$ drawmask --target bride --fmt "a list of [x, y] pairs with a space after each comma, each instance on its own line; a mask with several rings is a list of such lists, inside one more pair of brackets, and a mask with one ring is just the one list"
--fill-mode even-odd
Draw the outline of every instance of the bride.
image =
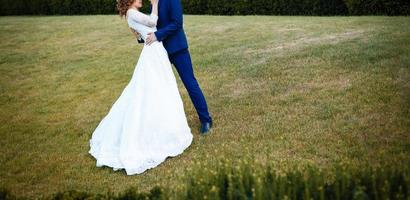
[[[166, 50], [161, 42], [156, 41], [150, 45], [144, 45], [130, 81], [104, 118], [100, 122], [92, 135], [89, 152], [96, 160], [96, 167], [109, 166], [115, 170], [124, 169], [128, 175], [140, 174], [149, 169], [157, 166], [169, 156], [173, 157], [179, 155], [192, 143], [193, 137], [185, 115], [183, 104]], [[149, 16], [138, 11], [142, 6], [142, 0], [117, 0], [117, 7], [121, 17], [126, 16], [129, 27], [139, 32], [145, 41], [148, 33], [156, 31], [156, 23], [158, 19], [158, 0], [151, 0], [152, 12]]]

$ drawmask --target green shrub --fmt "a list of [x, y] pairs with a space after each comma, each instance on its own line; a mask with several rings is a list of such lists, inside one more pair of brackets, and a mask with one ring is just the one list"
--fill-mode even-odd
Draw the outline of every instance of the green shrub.
[[[410, 0], [234, 0], [236, 1], [228, 0], [181, 0], [185, 14], [234, 15], [410, 15]], [[117, 13], [115, 8], [116, 0], [32, 0], [28, 1], [20, 0], [0, 0], [0, 15], [70, 15], [93, 14], [113, 14]], [[144, 3], [143, 11], [149, 11], [149, 2], [145, 0]]]
[[[110, 192], [102, 194], [93, 194], [74, 190], [59, 192], [52, 196], [51, 199], [138, 199], [187, 199], [191, 200], [198, 199], [253, 199], [257, 200], [268, 199], [333, 199], [337, 200], [344, 199], [400, 199], [407, 200], [409, 197], [409, 187], [410, 181], [408, 168], [397, 169], [388, 167], [365, 167], [361, 169], [349, 167], [344, 165], [338, 165], [332, 170], [322, 170], [316, 167], [307, 166], [302, 169], [296, 167], [292, 170], [280, 171], [280, 167], [274, 165], [260, 166], [244, 161], [234, 165], [222, 161], [212, 167], [200, 165], [194, 167], [195, 171], [188, 172], [185, 178], [186, 182], [182, 190], [176, 190], [172, 188], [163, 188], [156, 186], [148, 192], [138, 192], [137, 188], [132, 187], [117, 195]], [[8, 191], [4, 189], [0, 191], [0, 199], [16, 199]]]
[[[206, 196], [212, 199], [409, 199], [409, 182], [408, 169], [374, 168], [369, 167], [362, 169], [355, 169], [340, 165], [335, 167], [334, 172], [325, 172], [315, 167], [308, 167], [302, 170], [290, 170], [285, 173], [276, 171], [274, 166], [269, 165], [266, 169], [262, 171], [250, 164], [246, 164], [233, 167], [229, 165], [220, 165], [217, 169], [203, 170], [203, 168], [195, 167], [202, 170], [194, 173], [187, 182], [187, 187], [184, 199], [202, 199]], [[329, 175], [333, 176], [332, 180], [328, 180]]]
[[410, 13], [410, 1], [406, 0], [345, 0], [350, 15], [409, 15]]

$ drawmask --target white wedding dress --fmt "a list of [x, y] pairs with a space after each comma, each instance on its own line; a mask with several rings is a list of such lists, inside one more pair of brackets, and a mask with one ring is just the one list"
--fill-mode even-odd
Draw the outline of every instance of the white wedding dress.
[[[96, 167], [109, 166], [115, 170], [124, 169], [128, 175], [139, 174], [162, 163], [168, 156], [173, 157], [179, 155], [192, 143], [193, 137], [185, 115], [183, 104], [166, 50], [161, 42], [155, 42], [150, 45], [144, 45], [131, 79], [108, 113], [99, 124], [92, 135], [89, 152], [96, 160]], [[140, 33], [145, 41], [148, 32], [156, 32], [157, 15], [146, 15], [134, 9], [129, 9], [127, 13], [127, 21], [129, 26]]]

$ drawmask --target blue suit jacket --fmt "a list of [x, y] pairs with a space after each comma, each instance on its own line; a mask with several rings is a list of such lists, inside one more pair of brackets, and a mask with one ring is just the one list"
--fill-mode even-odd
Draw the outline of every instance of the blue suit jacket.
[[185, 33], [183, 29], [183, 16], [182, 9], [181, 0], [159, 0], [158, 8], [158, 12], [157, 31], [154, 33], [158, 41], [162, 41], [163, 44], [169, 55], [170, 54], [174, 53], [180, 50], [188, 48], [188, 44]]

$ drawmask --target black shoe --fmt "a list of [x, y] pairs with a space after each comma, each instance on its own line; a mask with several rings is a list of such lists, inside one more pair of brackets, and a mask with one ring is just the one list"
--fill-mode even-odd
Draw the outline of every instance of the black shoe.
[[201, 127], [200, 132], [202, 135], [206, 135], [210, 133], [210, 130], [212, 126], [212, 121], [208, 122], [206, 122], [201, 124]]

